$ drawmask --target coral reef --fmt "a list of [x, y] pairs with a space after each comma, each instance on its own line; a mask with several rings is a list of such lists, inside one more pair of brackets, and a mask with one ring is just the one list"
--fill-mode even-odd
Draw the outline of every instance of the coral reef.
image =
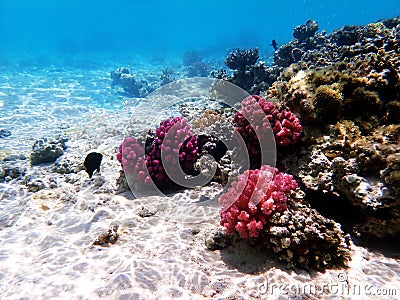
[[298, 26], [294, 28], [293, 36], [300, 42], [306, 42], [309, 38], [313, 37], [318, 30], [319, 28], [318, 23], [311, 19], [306, 22], [306, 24]]
[[395, 53], [398, 48], [398, 30], [397, 25], [400, 23], [398, 17], [381, 22], [373, 23], [363, 26], [345, 26], [329, 34], [324, 32], [316, 33], [318, 29], [318, 25], [315, 21], [310, 20], [304, 25], [296, 27], [293, 35], [296, 38], [289, 43], [280, 47], [275, 53], [274, 58], [274, 64], [283, 67], [288, 67], [291, 63], [305, 62], [309, 67], [329, 66], [340, 61], [349, 61], [354, 57], [371, 53], [377, 53], [379, 49], [383, 49], [386, 53]]
[[189, 78], [194, 77], [208, 77], [210, 74], [210, 69], [208, 65], [204, 62], [200, 61], [201, 62], [197, 62], [189, 66], [187, 66], [187, 75]]
[[281, 212], [287, 209], [286, 203], [288, 198], [297, 187], [297, 183], [292, 176], [287, 174], [278, 172], [278, 170], [269, 166], [263, 166], [259, 169], [246, 171], [237, 178], [228, 189], [225, 193], [221, 195], [218, 201], [222, 209], [220, 214], [221, 218], [220, 224], [227, 228], [227, 232], [231, 234], [238, 232], [242, 238], [253, 237], [257, 237], [261, 231], [275, 212]]
[[359, 234], [383, 238], [398, 236], [400, 234], [399, 219], [400, 198], [398, 173], [399, 161], [400, 79], [399, 39], [400, 35], [400, 18], [392, 19], [363, 26], [346, 26], [328, 35], [316, 33], [308, 38], [315, 42], [313, 47], [308, 49], [304, 42], [295, 39], [286, 46], [293, 48], [288, 62], [279, 61], [285, 56], [278, 51], [275, 62], [283, 66], [292, 65], [283, 71], [276, 82], [263, 95], [274, 100], [277, 106], [291, 110], [301, 119], [304, 131], [305, 141], [295, 153], [284, 153], [285, 157], [278, 158], [278, 167], [284, 169], [294, 175], [310, 196], [313, 203], [331, 198], [341, 197], [363, 217], [353, 231]]
[[216, 78], [226, 80], [246, 90], [252, 94], [257, 94], [262, 91], [267, 89], [276, 79], [279, 74], [279, 69], [274, 66], [268, 66], [263, 62], [261, 61], [257, 64], [258, 56], [258, 48], [253, 48], [248, 50], [244, 50], [238, 49], [228, 54], [225, 60], [225, 64], [231, 69], [234, 70], [232, 76], [228, 77], [226, 71], [222, 69], [211, 72], [211, 75]]
[[291, 175], [280, 173], [276, 169], [269, 166], [264, 166], [259, 170], [249, 170], [240, 175], [228, 190], [220, 196], [219, 203], [222, 208], [220, 213], [221, 217], [220, 224], [225, 227], [228, 234], [239, 233], [241, 238], [248, 238], [252, 244], [261, 245], [267, 249], [272, 249], [279, 261], [284, 262], [289, 269], [295, 267], [308, 270], [323, 270], [329, 267], [345, 267], [350, 259], [350, 237], [342, 232], [340, 224], [326, 218], [310, 207], [304, 199], [304, 193], [298, 189], [298, 185]]
[[168, 69], [164, 69], [163, 71], [162, 69], [162, 75], [160, 77], [160, 86], [162, 86], [170, 83], [174, 81], [176, 79], [172, 77], [173, 75], [173, 71]]
[[53, 162], [64, 153], [64, 149], [66, 148], [65, 142], [66, 144], [67, 140], [65, 137], [59, 137], [55, 139], [46, 139], [48, 138], [40, 139], [35, 141], [32, 147], [32, 151], [30, 157], [31, 165], [36, 165], [44, 163], [48, 163]]
[[154, 90], [144, 79], [139, 81], [135, 79], [128, 68], [124, 67], [120, 67], [115, 70], [111, 71], [110, 75], [112, 80], [111, 86], [114, 88], [116, 86], [121, 86], [125, 92], [132, 96], [137, 97], [145, 97]]
[[203, 61], [203, 57], [202, 56], [198, 51], [194, 50], [189, 50], [184, 53], [183, 60], [183, 64], [186, 68], [187, 75], [189, 78], [194, 77], [206, 77], [210, 75], [210, 69], [208, 65]]
[[166, 120], [160, 123], [160, 126], [155, 130], [154, 139], [150, 150], [146, 157], [146, 164], [151, 177], [159, 187], [165, 187], [168, 183], [168, 177], [162, 164], [161, 151], [165, 152], [165, 160], [172, 163], [174, 166], [180, 164], [184, 172], [188, 174], [193, 171], [193, 166], [196, 160], [198, 148], [197, 145], [197, 138], [190, 129], [190, 127], [186, 122], [186, 120], [180, 117], [174, 117], [176, 118]]
[[132, 182], [129, 183], [134, 186], [132, 187], [137, 189], [138, 185], [143, 184], [148, 185], [151, 181], [151, 179], [147, 172], [146, 166], [145, 149], [144, 144], [139, 142], [136, 138], [128, 137], [123, 140], [119, 147], [119, 151], [116, 157], [120, 163], [123, 169], [124, 173], [132, 178]]

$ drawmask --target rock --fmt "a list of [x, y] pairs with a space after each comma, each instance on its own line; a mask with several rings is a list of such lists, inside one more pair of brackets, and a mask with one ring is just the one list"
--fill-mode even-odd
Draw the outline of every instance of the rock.
[[329, 267], [341, 267], [346, 266], [351, 257], [350, 252], [350, 237], [342, 232], [340, 225], [334, 221], [324, 217], [305, 203], [291, 199], [288, 203], [288, 210], [282, 213], [275, 213], [270, 222], [271, 225], [264, 230], [259, 238], [268, 248], [272, 247], [279, 261], [286, 263], [289, 268], [296, 267], [307, 270], [323, 270]]
[[206, 232], [205, 240], [205, 244], [208, 250], [214, 251], [215, 250], [220, 250], [232, 245], [234, 238], [233, 236], [228, 234], [222, 229], [214, 229], [207, 233]]
[[117, 242], [119, 236], [117, 230], [118, 232], [119, 225], [114, 223], [112, 223], [107, 231], [100, 234], [97, 238], [93, 243], [93, 245], [106, 246], [110, 245], [109, 244], [109, 243], [114, 244]]
[[28, 192], [37, 192], [46, 188], [47, 186], [45, 182], [44, 182], [40, 179], [35, 179], [26, 184]]
[[65, 137], [60, 137], [55, 139], [49, 139], [45, 138], [36, 140], [32, 147], [32, 152], [30, 158], [31, 165], [37, 165], [43, 163], [48, 163], [53, 162], [64, 153], [66, 146], [65, 144], [67, 140]]
[[3, 158], [3, 161], [8, 161], [25, 160], [26, 158], [26, 156], [22, 154], [11, 154], [13, 155], [9, 155]]
[[140, 211], [138, 213], [139, 216], [143, 218], [145, 217], [149, 217], [153, 216], [158, 212], [156, 211], [151, 211], [148, 209], [144, 207], [142, 207]]
[[13, 179], [21, 178], [25, 174], [26, 170], [26, 168], [15, 163], [11, 162], [6, 162], [8, 163], [4, 163], [0, 164], [0, 182], [9, 181]]
[[0, 129], [0, 138], [7, 137], [11, 136], [11, 131], [10, 131], [6, 129]]
[[73, 173], [77, 174], [79, 172], [84, 169], [84, 168], [81, 162], [78, 158], [67, 156], [69, 155], [64, 155], [57, 160], [53, 168], [52, 167], [52, 171], [61, 174], [69, 174]]
[[133, 96], [138, 97], [146, 97], [150, 92], [155, 89], [149, 85], [146, 80], [136, 80], [130, 72], [129, 68], [121, 67], [111, 72], [110, 77], [111, 75], [112, 82], [111, 86], [113, 87], [117, 85], [121, 86], [125, 92]]

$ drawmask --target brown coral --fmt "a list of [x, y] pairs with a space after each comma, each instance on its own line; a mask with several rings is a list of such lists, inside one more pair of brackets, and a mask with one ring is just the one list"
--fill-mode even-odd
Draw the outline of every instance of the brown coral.
[[286, 263], [288, 267], [297, 267], [308, 270], [313, 269], [322, 270], [328, 267], [345, 267], [350, 259], [350, 249], [349, 236], [344, 234], [341, 230], [340, 225], [332, 220], [326, 218], [304, 203], [297, 201], [290, 200], [288, 203], [288, 210], [282, 213], [278, 213], [273, 216], [271, 220], [272, 225], [263, 232], [263, 238], [265, 243], [269, 248], [271, 245], [280, 261]]

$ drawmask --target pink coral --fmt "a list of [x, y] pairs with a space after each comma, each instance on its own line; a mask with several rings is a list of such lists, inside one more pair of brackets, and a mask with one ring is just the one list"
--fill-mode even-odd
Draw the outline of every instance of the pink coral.
[[245, 98], [242, 102], [241, 108], [234, 115], [235, 128], [241, 135], [245, 141], [251, 158], [252, 156], [257, 161], [261, 153], [259, 140], [267, 141], [271, 134], [268, 128], [271, 127], [277, 146], [286, 146], [295, 143], [301, 134], [302, 132], [302, 127], [298, 118], [292, 112], [285, 110], [279, 111], [272, 102], [269, 101], [256, 95]]
[[198, 148], [197, 145], [197, 138], [190, 129], [189, 125], [186, 122], [186, 120], [180, 117], [176, 117], [172, 119], [167, 118], [165, 121], [161, 122], [159, 127], [156, 129], [154, 141], [150, 151], [146, 157], [146, 164], [151, 177], [159, 187], [164, 187], [170, 183], [162, 162], [161, 152], [163, 151], [164, 160], [176, 166], [179, 163], [185, 173], [190, 173], [196, 160]]
[[[124, 140], [120, 147], [117, 158], [123, 167], [125, 172], [129, 173], [133, 173], [138, 181], [145, 183], [152, 179], [159, 188], [166, 188], [172, 183], [166, 172], [162, 160], [161, 154], [163, 151], [163, 159], [174, 167], [179, 163], [185, 173], [189, 173], [193, 170], [193, 166], [196, 160], [198, 148], [197, 145], [197, 138], [192, 132], [185, 119], [178, 117], [172, 119], [168, 118], [165, 121], [161, 122], [159, 127], [155, 130], [154, 139], [148, 150], [144, 153], [144, 146], [139, 145], [138, 141], [134, 138], [128, 138]], [[143, 171], [144, 164], [147, 168], [148, 173]]]
[[119, 152], [117, 155], [117, 159], [121, 164], [125, 173], [130, 175], [134, 175], [137, 180], [142, 183], [148, 184], [151, 180], [146, 170], [144, 146], [139, 143], [137, 139], [131, 137], [125, 138], [119, 147]]
[[221, 219], [220, 224], [226, 228], [228, 233], [233, 234], [236, 230], [242, 238], [253, 237], [257, 237], [268, 221], [275, 212], [281, 212], [287, 210], [287, 199], [298, 186], [292, 175], [279, 172], [277, 169], [270, 166], [263, 166], [259, 169], [253, 170], [248, 170], [241, 174], [238, 178], [225, 193], [221, 195], [218, 201], [222, 208], [220, 213]]

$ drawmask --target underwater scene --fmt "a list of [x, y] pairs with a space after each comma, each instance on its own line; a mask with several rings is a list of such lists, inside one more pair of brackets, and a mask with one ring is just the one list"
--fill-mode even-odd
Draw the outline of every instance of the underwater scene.
[[350, 0], [224, 1], [198, 0], [98, 1], [0, 0], [0, 299], [379, 299], [400, 299], [400, 5], [398, 0], [370, 1]]

